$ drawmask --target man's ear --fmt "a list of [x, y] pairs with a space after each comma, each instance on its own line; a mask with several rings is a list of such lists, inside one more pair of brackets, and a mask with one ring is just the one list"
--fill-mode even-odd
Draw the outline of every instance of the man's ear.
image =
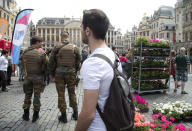
[[88, 27], [87, 26], [85, 32], [87, 36], [90, 36], [91, 32], [90, 28]]

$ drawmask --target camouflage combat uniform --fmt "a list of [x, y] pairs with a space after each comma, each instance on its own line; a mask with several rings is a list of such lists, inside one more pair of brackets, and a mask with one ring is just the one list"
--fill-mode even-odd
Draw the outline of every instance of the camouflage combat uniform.
[[44, 90], [45, 85], [44, 82], [44, 76], [47, 66], [47, 58], [46, 54], [42, 52], [36, 47], [30, 47], [23, 53], [22, 57], [24, 65], [24, 69], [26, 77], [25, 78], [23, 86], [23, 90], [25, 94], [23, 109], [29, 109], [31, 104], [31, 100], [33, 92], [34, 92], [34, 97], [33, 101], [34, 111], [39, 111], [40, 109], [41, 104], [40, 101], [40, 95]]
[[60, 109], [61, 113], [66, 111], [67, 106], [66, 108], [65, 93], [65, 89], [67, 86], [69, 97], [70, 103], [70, 107], [74, 108], [72, 109], [77, 109], [77, 104], [76, 99], [75, 88], [77, 71], [79, 71], [81, 58], [79, 50], [75, 45], [71, 44], [67, 41], [65, 40], [63, 45], [57, 46], [54, 48], [51, 54], [48, 67], [50, 75], [54, 76], [55, 77], [56, 87], [58, 94], [58, 108]]

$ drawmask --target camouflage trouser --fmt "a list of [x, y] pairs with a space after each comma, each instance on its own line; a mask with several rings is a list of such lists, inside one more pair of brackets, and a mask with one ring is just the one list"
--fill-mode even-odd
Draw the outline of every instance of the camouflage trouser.
[[40, 102], [40, 96], [41, 92], [43, 92], [45, 85], [44, 87], [43, 76], [40, 76], [34, 75], [32, 76], [27, 76], [24, 81], [23, 88], [24, 94], [25, 92], [25, 97], [24, 102], [23, 109], [26, 109], [30, 108], [31, 103], [31, 99], [34, 91], [34, 97], [33, 102], [34, 110], [38, 111], [39, 110], [40, 110], [41, 103]]
[[71, 107], [74, 109], [78, 108], [77, 107], [76, 96], [75, 92], [75, 88], [76, 76], [75, 69], [72, 68], [61, 72], [57, 70], [56, 73], [55, 79], [57, 92], [58, 92], [58, 108], [59, 108], [61, 112], [65, 112], [67, 107], [66, 108], [65, 93], [65, 89], [67, 86], [69, 96], [70, 106]]

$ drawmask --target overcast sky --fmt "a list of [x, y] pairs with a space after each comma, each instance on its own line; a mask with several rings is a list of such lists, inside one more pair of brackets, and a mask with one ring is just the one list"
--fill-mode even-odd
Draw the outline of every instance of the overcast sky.
[[147, 16], [151, 16], [154, 12], [156, 10], [161, 6], [163, 5], [170, 6], [174, 7], [177, 0], [16, 0], [18, 5], [22, 9], [30, 8], [34, 9], [34, 11], [31, 18], [34, 23], [35, 23], [40, 19], [44, 17], [71, 17], [78, 18], [82, 17], [82, 12], [84, 11], [82, 10], [95, 8], [103, 10], [107, 15], [109, 18], [111, 23], [115, 28], [116, 29], [121, 28], [122, 32], [123, 33], [124, 33], [128, 30], [130, 31], [135, 24], [137, 26], [146, 12]]

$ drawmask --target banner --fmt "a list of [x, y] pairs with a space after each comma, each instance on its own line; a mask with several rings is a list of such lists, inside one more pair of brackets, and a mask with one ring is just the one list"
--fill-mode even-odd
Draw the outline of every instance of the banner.
[[13, 64], [19, 64], [20, 50], [22, 46], [23, 42], [23, 41], [25, 34], [28, 24], [30, 16], [33, 10], [34, 9], [27, 9], [20, 11], [17, 16], [16, 18], [14, 31], [12, 39], [13, 46], [12, 44], [13, 48], [12, 55]]
[[0, 18], [0, 39], [3, 39], [4, 37], [4, 35], [8, 29], [8, 21], [6, 19], [2, 18]]

